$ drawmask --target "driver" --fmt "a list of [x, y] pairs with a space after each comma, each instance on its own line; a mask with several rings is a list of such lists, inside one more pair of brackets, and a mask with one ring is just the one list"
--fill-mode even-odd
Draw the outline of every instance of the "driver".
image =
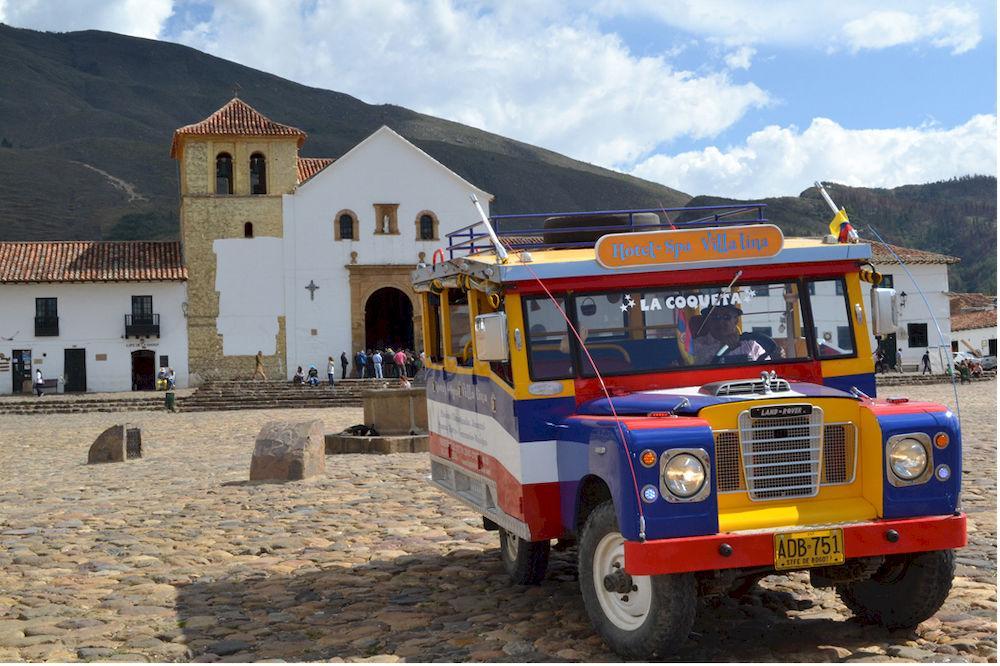
[[702, 320], [700, 332], [693, 342], [693, 348], [696, 364], [703, 365], [742, 360], [755, 361], [765, 356], [765, 349], [753, 339], [741, 339], [739, 326], [742, 310], [732, 305], [719, 305], [701, 310]]

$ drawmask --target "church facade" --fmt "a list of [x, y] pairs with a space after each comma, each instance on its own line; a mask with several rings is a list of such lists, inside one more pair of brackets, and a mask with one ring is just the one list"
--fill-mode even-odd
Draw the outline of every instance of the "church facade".
[[419, 302], [409, 285], [409, 274], [418, 263], [431, 260], [434, 250], [446, 244], [444, 235], [478, 220], [469, 196], [475, 194], [487, 211], [493, 196], [465, 180], [384, 125], [337, 160], [297, 156], [307, 135], [299, 129], [273, 122], [236, 97], [209, 118], [176, 130], [170, 154], [179, 161], [181, 197], [181, 242], [188, 273], [187, 320], [190, 380], [246, 378], [253, 372], [255, 355], [262, 351], [269, 378], [290, 378], [298, 365], [322, 367], [328, 358], [372, 348], [422, 349]]

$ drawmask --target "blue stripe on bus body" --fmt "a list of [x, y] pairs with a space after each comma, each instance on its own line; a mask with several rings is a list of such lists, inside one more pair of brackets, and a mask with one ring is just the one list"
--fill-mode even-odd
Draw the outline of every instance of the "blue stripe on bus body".
[[[895, 518], [951, 514], [957, 509], [961, 483], [961, 434], [957, 418], [950, 412], [941, 412], [891, 415], [881, 415], [877, 417], [883, 436], [883, 469], [885, 474], [883, 484], [883, 515], [887, 518]], [[941, 481], [934, 475], [925, 483], [909, 486], [897, 487], [889, 483], [887, 475], [893, 473], [886, 468], [884, 459], [886, 443], [891, 436], [910, 433], [925, 433], [932, 441], [938, 432], [947, 432], [951, 441], [945, 449], [939, 449], [932, 444], [933, 469], [945, 463], [950, 469], [950, 477], [945, 481]]]
[[824, 377], [822, 382], [825, 386], [840, 390], [850, 394], [852, 387], [855, 387], [870, 397], [876, 397], [876, 388], [875, 375], [872, 373], [861, 373], [859, 374]]

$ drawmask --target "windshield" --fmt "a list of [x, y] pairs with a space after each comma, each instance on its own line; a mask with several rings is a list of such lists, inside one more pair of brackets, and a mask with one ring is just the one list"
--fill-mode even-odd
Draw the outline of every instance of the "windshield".
[[[854, 355], [854, 342], [842, 280], [834, 280], [790, 281], [729, 286], [720, 285], [577, 293], [566, 301], [582, 340], [602, 375], [627, 374], [728, 365], [755, 365]], [[548, 316], [543, 326], [536, 326], [534, 315], [548, 312], [541, 301], [526, 308], [530, 344], [533, 331], [545, 332], [545, 344], [529, 345], [532, 367], [545, 367], [546, 378], [552, 378], [552, 358], [533, 358], [548, 347], [547, 356], [555, 354], [554, 335], [559, 322]], [[592, 363], [581, 353], [575, 364], [582, 376], [594, 376]], [[569, 368], [564, 324], [558, 334], [565, 357], [561, 367]], [[814, 295], [814, 306], [810, 308], [810, 295]]]

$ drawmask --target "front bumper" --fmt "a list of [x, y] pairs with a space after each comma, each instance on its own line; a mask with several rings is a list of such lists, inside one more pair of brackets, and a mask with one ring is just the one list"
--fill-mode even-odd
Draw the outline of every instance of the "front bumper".
[[846, 559], [883, 555], [900, 554], [959, 548], [967, 544], [965, 513], [955, 515], [885, 520], [843, 524], [799, 526], [785, 529], [727, 533], [705, 536], [674, 538], [641, 542], [625, 541], [625, 571], [632, 575], [652, 575], [774, 565], [774, 534], [778, 532], [793, 532], [817, 529], [838, 528], [843, 530]]

